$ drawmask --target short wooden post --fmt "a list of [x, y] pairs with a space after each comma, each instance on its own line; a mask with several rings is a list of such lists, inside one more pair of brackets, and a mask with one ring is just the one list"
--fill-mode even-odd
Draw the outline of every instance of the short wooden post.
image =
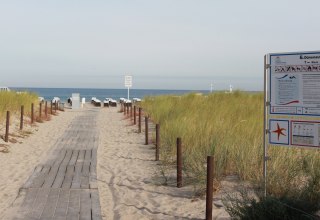
[[10, 117], [10, 113], [11, 112], [7, 111], [6, 120], [6, 127], [5, 138], [5, 142], [8, 142], [9, 140], [9, 129]]
[[132, 104], [130, 107], [130, 120], [132, 120], [133, 113]]
[[21, 109], [20, 122], [20, 130], [23, 130], [23, 126], [24, 114], [24, 107], [22, 104]]
[[134, 106], [133, 114], [135, 115], [133, 115], [134, 119], [134, 125], [136, 125], [136, 106]]
[[139, 106], [139, 116], [138, 120], [139, 118], [138, 123], [139, 133], [141, 133], [141, 112], [142, 110]]
[[34, 103], [32, 103], [31, 106], [31, 124], [35, 123], [34, 122]]
[[127, 115], [129, 115], [129, 109], [130, 111], [129, 107], [130, 109], [130, 104], [128, 102], [127, 105]]
[[180, 188], [182, 187], [182, 165], [183, 167], [182, 162], [182, 151], [181, 138], [177, 138], [177, 187]]
[[149, 140], [148, 133], [149, 133], [148, 128], [148, 118], [146, 115], [145, 120], [145, 145], [148, 145], [149, 144]]
[[160, 139], [160, 124], [156, 124], [156, 153], [155, 160], [158, 161], [159, 161], [159, 155]]
[[48, 115], [48, 111], [47, 104], [47, 100], [45, 103], [45, 116], [47, 119]]
[[208, 156], [207, 159], [207, 181], [206, 198], [206, 220], [212, 220], [212, 212], [213, 194], [213, 179], [214, 161], [214, 157], [212, 156]]
[[39, 115], [41, 121], [42, 111], [42, 102], [40, 102], [39, 107]]
[[55, 114], [57, 110], [57, 101], [55, 101]]
[[51, 99], [50, 113], [52, 116], [53, 112], [53, 103]]
[[127, 107], [125, 102], [124, 105], [124, 115], [126, 115], [126, 107]]

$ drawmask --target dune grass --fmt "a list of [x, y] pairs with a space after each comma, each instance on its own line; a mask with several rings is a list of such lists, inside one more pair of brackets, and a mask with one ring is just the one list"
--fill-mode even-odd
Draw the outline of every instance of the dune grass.
[[31, 103], [38, 104], [38, 97], [36, 94], [32, 93], [25, 92], [21, 93], [17, 93], [13, 91], [9, 91], [11, 92], [0, 92], [0, 122], [4, 121], [6, 116], [6, 112], [9, 111], [11, 112], [11, 115], [20, 114], [21, 105], [25, 105], [24, 110], [26, 115], [29, 115], [31, 110]]
[[[215, 155], [215, 177], [218, 182], [226, 175], [237, 174], [241, 180], [249, 182], [261, 189], [263, 178], [263, 93], [251, 94], [237, 91], [231, 94], [223, 93], [216, 93], [206, 96], [191, 94], [180, 96], [168, 96], [146, 97], [145, 101], [141, 104], [144, 109], [156, 123], [160, 123], [161, 141], [161, 148], [160, 152], [162, 173], [166, 176], [166, 170], [175, 165], [176, 155], [176, 137], [182, 137], [184, 172], [190, 179], [196, 190], [201, 192], [205, 188], [206, 174], [206, 155]], [[310, 150], [294, 148], [270, 147], [268, 152], [271, 159], [268, 164], [268, 193], [280, 196], [289, 194], [308, 197], [308, 200], [313, 199], [318, 200], [320, 192], [320, 155], [319, 150]]]

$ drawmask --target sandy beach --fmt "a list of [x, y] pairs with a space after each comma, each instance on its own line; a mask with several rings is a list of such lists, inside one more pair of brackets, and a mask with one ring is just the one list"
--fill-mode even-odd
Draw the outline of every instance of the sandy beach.
[[[119, 112], [119, 108], [101, 108], [97, 112], [97, 130], [99, 134], [99, 139], [97, 169], [97, 176], [102, 216], [103, 219], [205, 219], [205, 199], [194, 197], [192, 186], [186, 186], [179, 189], [172, 184], [166, 186], [162, 185], [161, 177], [158, 170], [158, 162], [154, 161], [154, 144], [144, 145], [144, 133], [137, 133], [137, 126], [135, 126]], [[19, 194], [19, 190], [31, 174], [36, 166], [42, 161], [47, 160], [56, 143], [75, 119], [89, 111], [93, 107], [88, 103], [85, 108], [76, 111], [68, 109], [64, 112], [60, 112], [58, 116], [53, 116], [52, 120], [44, 123], [37, 123], [37, 127], [31, 135], [14, 144], [10, 144], [8, 153], [0, 153], [0, 164], [2, 168], [0, 176], [0, 219], [7, 219], [12, 213], [11, 208]], [[214, 199], [218, 205], [213, 208], [214, 219], [229, 219], [228, 215], [220, 204], [220, 195], [216, 195]]]

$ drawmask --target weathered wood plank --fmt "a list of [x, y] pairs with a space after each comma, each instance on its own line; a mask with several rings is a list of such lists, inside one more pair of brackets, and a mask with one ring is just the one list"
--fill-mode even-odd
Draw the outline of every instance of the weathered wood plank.
[[41, 216], [42, 219], [48, 219], [53, 217], [54, 215], [55, 209], [56, 211], [57, 204], [59, 197], [60, 189], [51, 189], [46, 204], [42, 213]]
[[43, 166], [41, 165], [37, 165], [34, 170], [32, 174], [28, 179], [26, 183], [24, 184], [23, 188], [30, 188], [33, 183], [33, 180], [38, 177], [41, 173], [41, 171], [43, 168]]
[[42, 187], [45, 188], [51, 188], [56, 177], [59, 169], [59, 166], [54, 166], [52, 167], [51, 167], [50, 171], [46, 177], [44, 183]]
[[90, 169], [89, 180], [90, 189], [96, 189], [98, 188], [97, 179], [96, 169], [96, 165], [95, 165], [91, 163], [90, 165]]
[[31, 216], [39, 219], [43, 211], [49, 195], [50, 191], [50, 189], [46, 188], [43, 188], [39, 189], [36, 199], [34, 202], [33, 209], [29, 211], [32, 211], [32, 215]]
[[35, 188], [31, 188], [29, 189], [22, 189], [25, 190], [25, 197], [23, 202], [21, 206], [21, 212], [26, 212], [26, 213], [30, 211], [30, 209], [31, 211], [35, 200], [37, 196], [38, 190], [40, 190]]
[[89, 189], [89, 177], [90, 163], [86, 162], [83, 165], [82, 169], [81, 178], [81, 188], [84, 189]]
[[66, 171], [62, 186], [63, 189], [70, 188], [71, 188], [71, 186], [74, 174], [75, 168], [73, 165], [68, 165], [67, 167], [67, 171]]
[[67, 217], [68, 220], [79, 219], [80, 209], [80, 190], [70, 190], [69, 202], [68, 206]]
[[102, 220], [101, 211], [100, 203], [99, 199], [99, 195], [98, 190], [90, 190], [91, 192], [91, 201], [92, 205], [91, 203], [92, 211], [92, 220]]
[[70, 160], [69, 165], [75, 166], [73, 165], [75, 165], [78, 158], [79, 150], [73, 150], [72, 156]]
[[45, 179], [47, 176], [51, 168], [51, 166], [44, 165], [39, 175], [32, 180], [32, 184], [31, 184], [30, 188], [38, 188], [42, 187], [43, 183], [44, 185]]
[[88, 189], [83, 189], [82, 191], [81, 189], [80, 200], [80, 220], [91, 220], [91, 203], [90, 190]]
[[91, 149], [87, 149], [86, 151], [85, 149], [85, 157], [84, 162], [90, 163], [91, 159], [91, 153], [92, 153]]
[[68, 206], [69, 201], [70, 191], [69, 189], [61, 189], [59, 193], [59, 196], [56, 209], [55, 208], [54, 218], [57, 219], [62, 218], [66, 219]]
[[52, 185], [52, 188], [61, 188], [64, 178], [67, 167], [67, 165], [60, 165], [58, 172], [54, 181]]

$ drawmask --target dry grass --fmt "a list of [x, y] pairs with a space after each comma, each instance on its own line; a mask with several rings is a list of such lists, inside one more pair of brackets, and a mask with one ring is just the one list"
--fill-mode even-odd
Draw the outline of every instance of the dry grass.
[[10, 111], [11, 115], [16, 115], [20, 114], [20, 110], [22, 105], [24, 105], [24, 110], [26, 115], [30, 115], [31, 109], [31, 103], [34, 103], [36, 106], [38, 103], [38, 97], [36, 94], [30, 93], [24, 92], [26, 93], [19, 93], [19, 94], [13, 91], [9, 92], [0, 92], [0, 123], [4, 121], [6, 116], [6, 111]]
[[[147, 97], [141, 105], [154, 121], [161, 124], [161, 172], [165, 177], [170, 169], [175, 166], [176, 150], [176, 138], [181, 136], [183, 145], [184, 171], [187, 176], [192, 179], [191, 183], [196, 187], [196, 191], [202, 191], [205, 186], [206, 176], [206, 155], [215, 155], [215, 178], [219, 181], [226, 175], [237, 174], [241, 180], [249, 181], [256, 186], [261, 186], [263, 179], [263, 94], [250, 94], [238, 91], [231, 94], [221, 93], [210, 94], [209, 96], [202, 96], [191, 94], [181, 96], [169, 96]], [[292, 149], [280, 147], [273, 147], [268, 150], [271, 160], [268, 165], [268, 191], [273, 194], [278, 195], [301, 192], [302, 188], [307, 188], [312, 192], [320, 193], [320, 155], [319, 150]]]

